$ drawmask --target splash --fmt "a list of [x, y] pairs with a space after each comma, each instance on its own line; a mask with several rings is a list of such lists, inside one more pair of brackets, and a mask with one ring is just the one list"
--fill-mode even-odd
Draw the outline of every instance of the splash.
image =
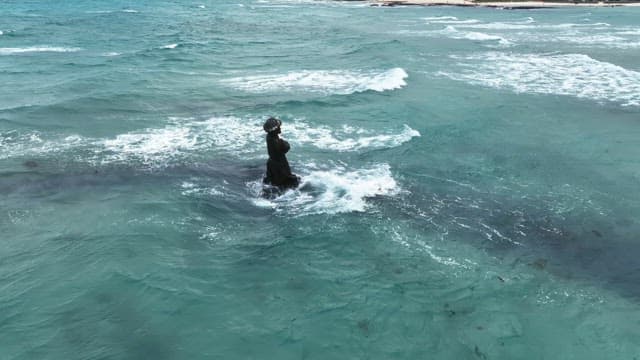
[[257, 206], [273, 208], [277, 211], [283, 211], [297, 215], [330, 214], [353, 212], [364, 212], [372, 206], [367, 200], [377, 196], [393, 196], [400, 191], [399, 187], [392, 175], [389, 164], [378, 164], [369, 168], [352, 170], [340, 165], [327, 170], [313, 169], [307, 173], [303, 173], [302, 182], [299, 189], [288, 191], [274, 200], [269, 200], [259, 197], [261, 186], [259, 180], [248, 184], [253, 197], [252, 201]]

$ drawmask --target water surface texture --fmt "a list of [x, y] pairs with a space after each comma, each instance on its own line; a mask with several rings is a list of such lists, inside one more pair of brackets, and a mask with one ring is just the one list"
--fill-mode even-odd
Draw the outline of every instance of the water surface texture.
[[[640, 355], [640, 74], [640, 8], [601, 8], [522, 10], [434, 7], [374, 7], [355, 2], [259, 0], [161, 1], [4, 1], [0, 5], [0, 335], [0, 359], [637, 359]], [[258, 195], [267, 157], [262, 123], [269, 115], [283, 119], [283, 136], [291, 143], [290, 164], [302, 178], [302, 188], [267, 201]]]

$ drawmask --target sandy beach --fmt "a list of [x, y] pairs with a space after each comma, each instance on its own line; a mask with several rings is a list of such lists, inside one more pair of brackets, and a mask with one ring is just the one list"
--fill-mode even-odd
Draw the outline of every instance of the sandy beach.
[[412, 5], [425, 6], [464, 6], [491, 7], [511, 9], [527, 9], [544, 8], [567, 7], [606, 7], [629, 6], [640, 6], [640, 2], [632, 3], [610, 3], [605, 2], [589, 3], [548, 2], [544, 1], [529, 1], [507, 2], [502, 1], [498, 2], [482, 2], [466, 0], [373, 0], [372, 3], [382, 6]]

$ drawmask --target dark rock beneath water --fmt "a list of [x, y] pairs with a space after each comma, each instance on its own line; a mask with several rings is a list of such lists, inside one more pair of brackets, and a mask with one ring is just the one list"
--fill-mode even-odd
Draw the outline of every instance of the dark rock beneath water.
[[24, 166], [28, 168], [35, 168], [39, 166], [39, 165], [36, 161], [32, 160], [28, 160], [23, 163]]
[[546, 266], [548, 261], [545, 259], [544, 259], [541, 258], [536, 260], [532, 263], [529, 265], [539, 270], [543, 270]]

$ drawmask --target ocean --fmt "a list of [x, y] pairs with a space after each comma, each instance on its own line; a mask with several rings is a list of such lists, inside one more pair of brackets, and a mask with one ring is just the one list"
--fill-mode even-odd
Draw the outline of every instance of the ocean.
[[[526, 10], [444, 7], [379, 7], [360, 2], [262, 0], [150, 1], [3, 1], [0, 7], [0, 359], [625, 359], [640, 359], [640, 8], [573, 8]], [[282, 137], [290, 142], [289, 163], [302, 180], [301, 187], [270, 200], [260, 196], [267, 155], [263, 122], [272, 115], [282, 120]]]

